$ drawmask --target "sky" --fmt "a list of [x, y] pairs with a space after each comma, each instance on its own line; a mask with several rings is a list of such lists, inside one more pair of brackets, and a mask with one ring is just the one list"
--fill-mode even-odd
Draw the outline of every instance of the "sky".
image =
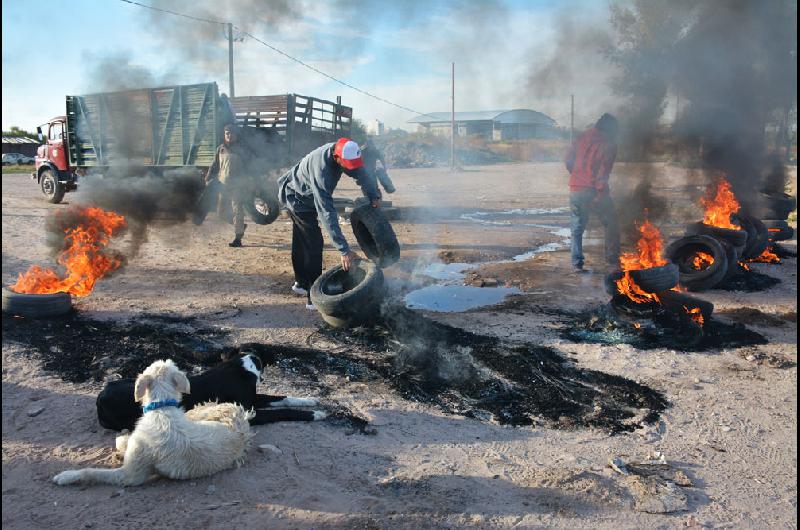
[[[569, 125], [570, 95], [575, 94], [576, 124], [582, 126], [595, 120], [611, 96], [606, 84], [609, 69], [600, 56], [585, 58], [579, 68], [562, 77], [557, 85], [544, 87], [530, 81], [533, 71], [567, 61], [559, 56], [564, 20], [578, 20], [579, 27], [603, 28], [608, 26], [608, 4], [600, 0], [476, 0], [461, 2], [446, 0], [326, 0], [140, 0], [145, 4], [197, 17], [228, 21], [238, 26], [237, 37], [245, 31], [320, 70], [361, 89], [420, 113], [450, 111], [451, 63], [455, 63], [455, 111], [500, 110], [526, 107], [546, 113], [562, 125]], [[228, 92], [228, 49], [222, 26], [153, 11], [118, 0], [3, 0], [2, 5], [2, 129], [14, 126], [29, 130], [64, 112], [64, 96], [127, 88], [208, 82], [217, 82], [221, 92]], [[333, 100], [338, 96], [354, 110], [354, 117], [366, 122], [378, 119], [391, 128], [415, 129], [408, 121], [418, 114], [374, 99], [301, 66], [245, 35], [233, 48], [236, 96], [293, 93]]]

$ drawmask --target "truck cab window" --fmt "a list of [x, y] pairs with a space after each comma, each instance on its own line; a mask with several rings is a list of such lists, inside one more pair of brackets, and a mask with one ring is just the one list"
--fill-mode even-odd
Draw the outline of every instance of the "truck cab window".
[[50, 126], [49, 135], [49, 139], [52, 141], [61, 140], [63, 136], [63, 123], [57, 123]]

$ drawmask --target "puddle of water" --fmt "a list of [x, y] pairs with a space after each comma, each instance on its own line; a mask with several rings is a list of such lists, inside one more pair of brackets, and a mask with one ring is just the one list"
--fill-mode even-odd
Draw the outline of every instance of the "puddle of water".
[[433, 285], [414, 291], [407, 294], [404, 300], [407, 307], [413, 309], [421, 309], [438, 312], [460, 312], [479, 307], [497, 304], [507, 296], [513, 294], [519, 294], [523, 292], [517, 288], [487, 288], [458, 285]]

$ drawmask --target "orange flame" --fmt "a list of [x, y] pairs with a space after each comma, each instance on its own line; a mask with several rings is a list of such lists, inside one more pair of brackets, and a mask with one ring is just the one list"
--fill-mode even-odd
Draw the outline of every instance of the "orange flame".
[[96, 281], [107, 274], [116, 270], [123, 264], [121, 259], [103, 253], [103, 249], [107, 246], [112, 236], [126, 226], [125, 218], [113, 212], [108, 212], [96, 207], [78, 207], [69, 212], [80, 219], [76, 226], [68, 227], [65, 231], [65, 248], [59, 253], [57, 262], [66, 268], [66, 276], [62, 278], [53, 270], [34, 265], [24, 274], [20, 274], [16, 283], [9, 288], [17, 293], [38, 294], [51, 294], [61, 292], [66, 292], [76, 296], [85, 296], [91, 293]]
[[[645, 292], [638, 286], [630, 275], [629, 271], [638, 270], [666, 265], [670, 262], [662, 256], [663, 246], [663, 238], [659, 229], [646, 219], [638, 227], [641, 235], [637, 243], [637, 252], [623, 253], [620, 257], [620, 264], [624, 274], [622, 278], [616, 281], [618, 292], [637, 303], [660, 303], [661, 301], [657, 294]], [[703, 323], [703, 318], [698, 307], [691, 310], [684, 306], [684, 308], [694, 321], [702, 327]], [[670, 290], [679, 291], [681, 289], [677, 286]], [[639, 329], [639, 325], [634, 326]]]
[[658, 228], [647, 219], [638, 226], [641, 236], [637, 243], [637, 252], [623, 253], [620, 257], [620, 264], [625, 276], [616, 282], [619, 292], [637, 303], [659, 302], [657, 295], [643, 291], [630, 276], [629, 271], [650, 268], [665, 265], [669, 262], [662, 257], [663, 243], [663, 238]]
[[688, 313], [691, 319], [695, 322], [701, 327], [704, 325], [704, 318], [700, 309], [700, 308], [696, 307], [691, 309], [684, 305], [684, 310]]
[[704, 252], [700, 251], [695, 254], [692, 260], [692, 267], [697, 270], [703, 270], [709, 267], [714, 261], [713, 256]]
[[749, 260], [750, 262], [763, 263], [769, 263], [776, 264], [781, 262], [780, 258], [774, 253], [772, 247], [767, 247], [762, 254], [756, 257]]
[[709, 189], [706, 197], [701, 198], [701, 203], [705, 209], [703, 222], [708, 225], [727, 229], [740, 230], [740, 226], [736, 225], [731, 222], [731, 215], [736, 213], [740, 210], [740, 205], [731, 189], [731, 185], [721, 176], [717, 182], [716, 189], [710, 188]]

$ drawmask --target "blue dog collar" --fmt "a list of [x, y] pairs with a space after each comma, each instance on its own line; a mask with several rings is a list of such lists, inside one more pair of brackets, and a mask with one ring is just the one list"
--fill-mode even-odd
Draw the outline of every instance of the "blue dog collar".
[[142, 407], [143, 413], [146, 413], [160, 408], [167, 407], [179, 407], [180, 403], [173, 399], [167, 399], [169, 400], [151, 402], [147, 406]]

